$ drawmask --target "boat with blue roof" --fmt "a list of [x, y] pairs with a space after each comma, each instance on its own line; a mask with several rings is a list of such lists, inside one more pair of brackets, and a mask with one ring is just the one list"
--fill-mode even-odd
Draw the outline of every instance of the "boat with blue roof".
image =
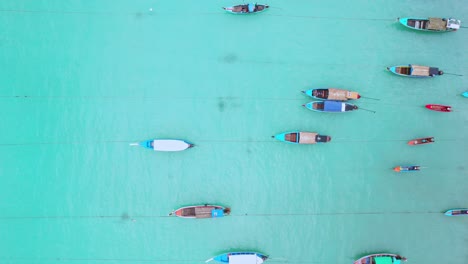
[[313, 132], [312, 132], [290, 131], [292, 132], [287, 132], [271, 136], [278, 140], [283, 142], [297, 144], [308, 144], [325, 143], [331, 141], [331, 137], [329, 136], [323, 135]]
[[358, 109], [358, 107], [357, 106], [353, 104], [336, 101], [314, 101], [308, 103], [304, 105], [303, 106], [310, 110], [320, 112], [338, 113], [347, 112], [353, 111]]
[[408, 28], [421, 31], [434, 32], [449, 32], [458, 30], [461, 26], [461, 21], [453, 18], [420, 18], [406, 17], [404, 18], [400, 18], [398, 19], [401, 24]]
[[466, 215], [464, 216], [468, 215], [468, 209], [464, 208], [466, 209], [452, 209], [445, 212], [445, 215], [448, 216], [459, 216]]
[[312, 89], [304, 91], [301, 91], [305, 94], [313, 98], [323, 100], [343, 101], [352, 100], [356, 100], [362, 97], [357, 92], [351, 91], [335, 88], [319, 88], [317, 89]]
[[170, 213], [169, 216], [174, 216], [182, 218], [218, 218], [230, 215], [231, 208], [218, 205], [210, 205], [206, 204], [204, 205], [199, 205], [182, 207]]
[[249, 3], [250, 4], [245, 4], [228, 7], [223, 7], [224, 10], [230, 13], [237, 14], [253, 14], [262, 12], [268, 9], [270, 7], [269, 6], [265, 4]]
[[216, 261], [221, 263], [238, 264], [260, 264], [267, 260], [268, 256], [264, 254], [256, 252], [232, 252], [228, 253], [225, 253], [209, 259], [204, 262]]
[[408, 260], [406, 258], [399, 255], [387, 253], [381, 253], [377, 254], [373, 254], [365, 256], [355, 261], [354, 260], [354, 264], [399, 264], [403, 261], [404, 261]]
[[436, 67], [423, 66], [411, 64], [407, 64], [409, 65], [404, 65], [387, 67], [387, 70], [397, 75], [407, 77], [412, 77], [421, 78], [432, 77], [440, 75], [443, 75], [444, 73], [443, 71]]
[[144, 148], [149, 149], [156, 151], [182, 151], [186, 149], [194, 147], [194, 144], [184, 140], [174, 139], [149, 139], [151, 140], [147, 140], [135, 143], [132, 143], [129, 145], [134, 146], [140, 146]]

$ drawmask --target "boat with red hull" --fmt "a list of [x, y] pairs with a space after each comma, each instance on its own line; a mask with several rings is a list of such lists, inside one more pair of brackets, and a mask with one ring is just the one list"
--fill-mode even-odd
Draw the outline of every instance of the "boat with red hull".
[[440, 105], [434, 104], [427, 104], [425, 107], [430, 110], [442, 112], [451, 112], [452, 110], [451, 106]]
[[428, 137], [426, 138], [421, 138], [410, 140], [408, 143], [408, 145], [418, 145], [427, 144], [435, 142], [434, 137]]

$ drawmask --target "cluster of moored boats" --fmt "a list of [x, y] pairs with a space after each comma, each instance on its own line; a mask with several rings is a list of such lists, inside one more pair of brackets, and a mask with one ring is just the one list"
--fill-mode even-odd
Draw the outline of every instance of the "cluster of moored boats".
[[[348, 112], [360, 109], [356, 105], [346, 102], [350, 100], [357, 100], [361, 98], [358, 92], [335, 88], [320, 88], [303, 91], [304, 94], [318, 100], [307, 103], [302, 106], [313, 111], [333, 113]], [[421, 31], [442, 32], [455, 31], [460, 28], [460, 20], [449, 18], [400, 18], [399, 22], [409, 28]], [[231, 209], [225, 206], [204, 204], [200, 205], [185, 206], [173, 211], [168, 215], [183, 218], [199, 219], [204, 218], [220, 218], [231, 214]], [[246, 251], [244, 252], [228, 252], [209, 259], [205, 262], [215, 261], [223, 263], [240, 264], [260, 264], [269, 258], [266, 254], [255, 252]], [[278, 134], [272, 137], [283, 142], [295, 144], [310, 144], [331, 142], [331, 137], [314, 132], [298, 131], [291, 131]], [[186, 140], [172, 139], [151, 139], [131, 144], [156, 151], [181, 151], [195, 146]], [[390, 67], [386, 68], [396, 75], [408, 77], [431, 77], [443, 75], [443, 71], [436, 67], [430, 67], [410, 64]], [[365, 256], [355, 260], [353, 264], [398, 264], [402, 261], [406, 261], [406, 258], [396, 254], [386, 253], [379, 253]], [[264, 4], [251, 3], [222, 8], [227, 12], [235, 14], [250, 14], [259, 13], [266, 10], [270, 7]], [[422, 145], [436, 142], [433, 137], [412, 139], [407, 143], [411, 146]], [[394, 172], [409, 172], [420, 171], [422, 167], [418, 165], [395, 166]], [[451, 106], [427, 104], [426, 109], [443, 112], [452, 112]], [[450, 216], [468, 215], [468, 209], [451, 209], [444, 214]], [[468, 91], [462, 94], [468, 98]]]

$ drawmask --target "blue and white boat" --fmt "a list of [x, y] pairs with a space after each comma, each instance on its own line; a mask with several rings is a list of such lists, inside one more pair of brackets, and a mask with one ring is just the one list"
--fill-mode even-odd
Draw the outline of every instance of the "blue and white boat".
[[231, 252], [229, 253], [225, 253], [209, 259], [204, 262], [216, 261], [221, 263], [238, 264], [260, 264], [269, 258], [264, 254], [263, 254], [255, 252]]
[[445, 213], [446, 216], [453, 216], [468, 215], [468, 209], [464, 208], [466, 209], [453, 209], [449, 210], [446, 212]]
[[318, 133], [312, 132], [307, 132], [293, 131], [291, 132], [287, 132], [275, 135], [274, 138], [280, 141], [289, 143], [298, 144], [306, 144], [325, 143], [330, 141], [332, 137], [324, 135], [319, 135]]
[[228, 7], [223, 7], [224, 10], [230, 13], [237, 14], [251, 14], [263, 12], [269, 8], [269, 6], [265, 4], [249, 3], [250, 4], [245, 4]]
[[314, 101], [308, 103], [304, 105], [303, 106], [313, 111], [322, 112], [338, 113], [345, 112], [353, 111], [358, 109], [357, 105], [336, 101]]
[[445, 73], [442, 71], [438, 69], [440, 68], [435, 67], [423, 66], [410, 64], [408, 65], [403, 65], [387, 67], [387, 70], [397, 75], [407, 77], [414, 77], [418, 78], [433, 77], [438, 75], [442, 75]]
[[195, 145], [185, 140], [171, 139], [151, 139], [149, 140], [148, 140], [130, 144], [130, 145], [135, 146], [139, 146], [156, 151], [181, 151], [186, 149], [191, 148]]

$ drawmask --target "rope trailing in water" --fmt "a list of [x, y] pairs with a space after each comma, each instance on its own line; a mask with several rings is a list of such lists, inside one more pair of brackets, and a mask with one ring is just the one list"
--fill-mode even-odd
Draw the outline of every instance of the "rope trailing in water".
[[[146, 258], [148, 259], [140, 258], [142, 259], [134, 258], [133, 259], [127, 258], [82, 258], [60, 257], [8, 257], [2, 256], [0, 259], [1, 263], [20, 262], [26, 262], [33, 263], [36, 261], [50, 261], [61, 262], [59, 261], [68, 262], [79, 262], [77, 261], [86, 262], [125, 262], [145, 262], [149, 263], [168, 262], [183, 262], [200, 263], [204, 263], [206, 260], [194, 259], [156, 259]], [[267, 261], [269, 262], [282, 263], [301, 263], [324, 264], [343, 264], [348, 262], [340, 262], [332, 261], [334, 262], [312, 261], [290, 260], [284, 259], [284, 260], [277, 258], [275, 259], [270, 257]]]
[[[356, 215], [406, 215], [410, 214], [414, 215], [435, 214], [443, 214], [443, 212], [428, 211], [424, 212], [419, 212], [404, 211], [400, 212], [340, 212], [318, 213], [256, 213], [232, 214], [228, 217], [286, 217], [291, 216], [296, 217], [305, 216], [345, 216]], [[136, 222], [136, 219], [145, 219], [168, 218], [173, 218], [176, 216], [166, 215], [140, 215], [130, 216], [125, 214], [123, 215], [99, 215], [91, 216], [93, 215], [73, 216], [60, 215], [52, 216], [0, 216], [0, 220], [49, 220], [72, 219], [120, 219], [124, 221], [129, 221]]]
[[[63, 141], [59, 141], [55, 142], [51, 141], [45, 142], [34, 142], [12, 143], [0, 143], [0, 147], [28, 146], [29, 145], [77, 145], [100, 144], [106, 144], [133, 143], [136, 141], [124, 140], [105, 140], [101, 141]], [[275, 140], [254, 140], [232, 139], [213, 139], [209, 140], [201, 139], [193, 139], [194, 142], [219, 143], [272, 143], [276, 144], [282, 142]], [[370, 143], [375, 142], [406, 142], [411, 139], [381, 139], [377, 140], [355, 139], [338, 138], [333, 140], [332, 142], [347, 143], [362, 143], [366, 142]], [[453, 138], [451, 139], [437, 139], [437, 141], [453, 141], [451, 142], [460, 141], [465, 141], [468, 139], [460, 138]]]

